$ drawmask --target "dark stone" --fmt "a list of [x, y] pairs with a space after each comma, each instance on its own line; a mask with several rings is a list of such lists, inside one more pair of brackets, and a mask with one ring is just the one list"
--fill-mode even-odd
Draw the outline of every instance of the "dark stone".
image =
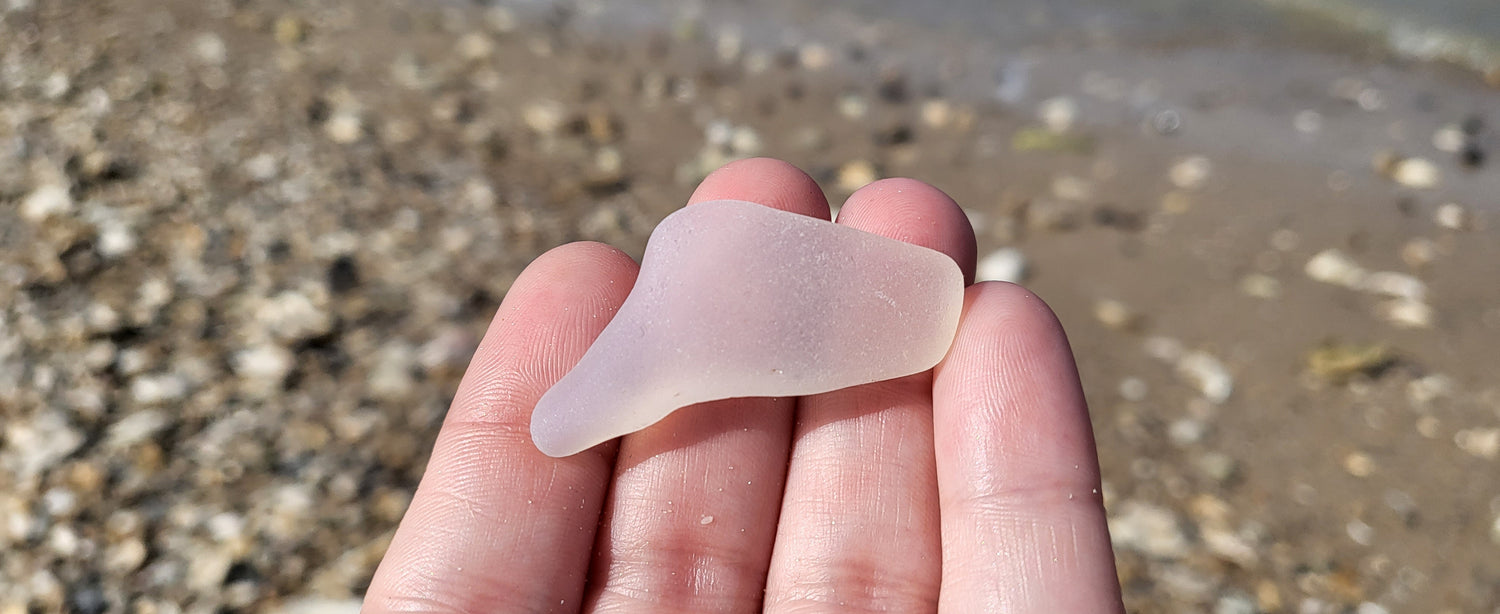
[[883, 101], [892, 104], [901, 104], [906, 102], [909, 98], [909, 89], [905, 77], [901, 75], [891, 75], [882, 79], [876, 90], [877, 96]]
[[1475, 136], [1484, 131], [1485, 123], [1483, 118], [1477, 115], [1471, 115], [1463, 120], [1460, 124], [1460, 128], [1465, 135], [1471, 136]]
[[1472, 169], [1477, 169], [1483, 166], [1487, 157], [1487, 153], [1477, 144], [1469, 143], [1459, 152], [1459, 161], [1464, 167]]
[[306, 113], [308, 121], [313, 124], [320, 124], [327, 120], [331, 113], [330, 105], [324, 100], [320, 98], [314, 100], [306, 107]]
[[101, 269], [103, 265], [103, 261], [93, 247], [92, 243], [87, 241], [80, 241], [70, 246], [60, 255], [60, 259], [64, 266], [70, 278], [77, 279], [84, 279], [90, 277]]
[[345, 255], [337, 258], [330, 264], [327, 273], [327, 282], [331, 291], [336, 294], [344, 293], [354, 289], [360, 284], [360, 277], [357, 263], [352, 256]]
[[1098, 225], [1133, 232], [1141, 230], [1144, 225], [1142, 217], [1138, 212], [1126, 211], [1107, 204], [1098, 207], [1092, 212], [1093, 221]]
[[873, 136], [874, 143], [879, 146], [890, 146], [906, 144], [914, 141], [914, 134], [911, 128], [904, 124], [897, 124], [892, 126], [876, 131]]
[[92, 581], [73, 586], [67, 595], [67, 611], [73, 614], [103, 614], [109, 610], [110, 605], [103, 592], [96, 583]]

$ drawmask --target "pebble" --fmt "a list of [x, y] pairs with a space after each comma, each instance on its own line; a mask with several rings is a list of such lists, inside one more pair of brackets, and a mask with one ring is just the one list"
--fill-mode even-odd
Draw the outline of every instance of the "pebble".
[[[41, 498], [42, 506], [48, 515], [55, 518], [60, 517], [69, 517], [77, 510], [78, 498], [74, 492], [63, 488], [51, 488], [46, 491]], [[69, 532], [65, 537], [70, 541], [76, 541], [76, 536]], [[60, 526], [54, 526], [54, 529], [65, 528]]]
[[1215, 357], [1204, 352], [1195, 351], [1184, 354], [1176, 365], [1177, 373], [1195, 386], [1206, 399], [1216, 404], [1224, 403], [1233, 392], [1234, 380], [1226, 367]]
[[224, 64], [227, 60], [228, 54], [227, 47], [223, 39], [216, 34], [209, 32], [201, 33], [194, 41], [193, 48], [196, 57], [206, 65], [217, 66]]
[[1060, 133], [1070, 131], [1074, 126], [1079, 116], [1079, 107], [1074, 98], [1063, 96], [1043, 100], [1037, 107], [1037, 117], [1049, 130]]
[[1281, 283], [1275, 278], [1264, 274], [1254, 273], [1241, 278], [1239, 288], [1241, 292], [1251, 297], [1269, 300], [1277, 298], [1281, 292]]
[[1433, 327], [1434, 312], [1431, 306], [1423, 302], [1404, 298], [1399, 298], [1383, 302], [1377, 306], [1377, 315], [1389, 323], [1402, 328], [1424, 329]]
[[1462, 430], [1455, 434], [1454, 439], [1455, 444], [1463, 451], [1474, 456], [1488, 460], [1495, 460], [1500, 457], [1500, 428], [1477, 428]]
[[351, 111], [339, 111], [332, 115], [324, 126], [324, 132], [332, 142], [340, 144], [350, 144], [359, 140], [363, 133], [363, 123], [359, 114]]
[[1359, 519], [1349, 521], [1346, 525], [1346, 533], [1352, 541], [1363, 546], [1369, 546], [1373, 544], [1375, 535], [1375, 531], [1372, 526]]
[[1417, 237], [1404, 244], [1400, 252], [1401, 259], [1409, 268], [1421, 270], [1431, 264], [1438, 258], [1438, 248], [1435, 242], [1424, 237]]
[[1231, 480], [1238, 472], [1239, 464], [1232, 456], [1219, 452], [1209, 452], [1198, 457], [1195, 461], [1195, 465], [1199, 472], [1217, 484], [1223, 484]]
[[951, 104], [947, 100], [933, 98], [926, 100], [921, 104], [920, 113], [923, 123], [930, 128], [940, 129], [948, 126], [952, 120], [953, 113]]
[[1390, 172], [1391, 179], [1404, 186], [1421, 189], [1435, 188], [1441, 180], [1441, 172], [1435, 164], [1423, 158], [1405, 158], [1396, 162]]
[[1255, 601], [1249, 597], [1244, 595], [1228, 595], [1220, 598], [1216, 603], [1212, 614], [1258, 614], [1259, 610]]
[[117, 260], [129, 254], [135, 250], [138, 244], [137, 237], [129, 225], [118, 221], [114, 221], [100, 226], [99, 235], [95, 247], [101, 257], [111, 260]]
[[20, 208], [20, 213], [23, 218], [35, 223], [44, 221], [54, 216], [61, 216], [71, 213], [74, 208], [74, 202], [68, 188], [62, 185], [50, 184], [39, 186], [23, 198]]
[[57, 71], [52, 73], [41, 82], [41, 94], [46, 98], [50, 100], [56, 100], [65, 96], [71, 91], [72, 87], [71, 81], [68, 75], [60, 71]]
[[1160, 209], [1164, 212], [1172, 214], [1181, 214], [1185, 213], [1192, 208], [1193, 200], [1191, 196], [1184, 192], [1179, 190], [1170, 190], [1163, 195], [1160, 202]]
[[72, 454], [85, 442], [84, 433], [70, 425], [60, 413], [50, 411], [42, 413], [30, 421], [9, 420], [4, 429], [6, 446], [0, 449], [0, 459], [11, 461], [3, 464], [15, 467], [15, 473], [18, 478], [25, 479], [34, 476]]
[[867, 160], [858, 159], [847, 162], [840, 167], [837, 174], [837, 185], [840, 190], [847, 192], [852, 192], [879, 179], [878, 173], [874, 165]]
[[1396, 272], [1382, 271], [1370, 273], [1361, 279], [1358, 285], [1358, 289], [1371, 293], [1385, 296], [1419, 302], [1425, 301], [1427, 297], [1427, 289], [1426, 284], [1414, 276]]
[[106, 570], [113, 574], [121, 575], [133, 572], [144, 564], [148, 554], [147, 549], [143, 542], [138, 539], [131, 539], [109, 547], [105, 552], [103, 564]]
[[194, 553], [191, 559], [193, 563], [187, 568], [186, 588], [201, 594], [212, 594], [220, 589], [233, 563], [233, 559], [230, 553], [224, 549], [203, 548]]
[[1432, 138], [1432, 145], [1438, 150], [1447, 153], [1459, 153], [1467, 143], [1468, 137], [1458, 124], [1448, 124], [1435, 131]]
[[1358, 287], [1363, 281], [1367, 272], [1351, 258], [1336, 248], [1330, 248], [1318, 253], [1305, 264], [1304, 271], [1307, 276], [1317, 281], [1352, 288]]
[[1374, 473], [1376, 469], [1376, 461], [1370, 456], [1362, 452], [1351, 452], [1344, 457], [1342, 464], [1347, 473], [1356, 477], [1367, 477]]
[[1372, 376], [1389, 366], [1394, 360], [1394, 354], [1382, 344], [1351, 344], [1329, 343], [1316, 348], [1307, 355], [1308, 370], [1319, 378], [1334, 383], [1343, 383], [1357, 375]]
[[551, 135], [557, 132], [563, 125], [566, 120], [566, 111], [561, 103], [550, 100], [540, 100], [526, 105], [522, 110], [522, 118], [527, 127], [537, 134], [544, 135]]
[[281, 606], [278, 614], [359, 614], [363, 605], [361, 599], [333, 599], [321, 597], [304, 596], [291, 598], [285, 601]]
[[295, 16], [289, 15], [283, 15], [277, 18], [273, 26], [273, 36], [278, 43], [285, 46], [291, 46], [303, 42], [306, 36], [306, 30], [304, 22]]
[[1212, 173], [1212, 163], [1205, 156], [1191, 156], [1179, 160], [1170, 168], [1168, 176], [1171, 183], [1179, 189], [1188, 190], [1197, 190], [1204, 186]]
[[1122, 398], [1128, 401], [1135, 402], [1143, 401], [1147, 396], [1149, 392], [1149, 385], [1143, 379], [1136, 377], [1126, 377], [1119, 382], [1118, 391]]
[[1148, 556], [1161, 559], [1176, 559], [1187, 555], [1191, 548], [1191, 544], [1177, 516], [1169, 509], [1138, 501], [1127, 500], [1112, 510], [1107, 521], [1111, 538], [1117, 548], [1136, 551]]
[[1139, 329], [1144, 318], [1128, 305], [1121, 301], [1113, 299], [1103, 299], [1095, 302], [1093, 312], [1096, 319], [1107, 328], [1118, 331], [1130, 331]]
[[727, 26], [717, 32], [715, 39], [715, 51], [720, 62], [727, 64], [732, 64], [739, 60], [744, 48], [744, 39], [743, 34], [737, 27]]
[[333, 318], [326, 310], [305, 293], [289, 289], [262, 303], [256, 312], [255, 318], [273, 337], [286, 342], [298, 342], [327, 334], [333, 327]]
[[187, 395], [187, 382], [182, 376], [171, 373], [153, 375], [144, 375], [133, 378], [130, 387], [131, 397], [134, 402], [144, 405], [159, 405], [179, 401]]
[[814, 43], [801, 45], [798, 51], [798, 61], [804, 69], [811, 71], [822, 71], [831, 65], [833, 56], [832, 52], [825, 45]]
[[762, 152], [763, 144], [762, 139], [757, 131], [747, 126], [740, 126], [734, 129], [729, 141], [730, 148], [735, 154], [748, 157], [757, 155]]
[[1323, 116], [1316, 111], [1310, 110], [1304, 110], [1297, 113], [1294, 117], [1294, 127], [1298, 132], [1309, 135], [1318, 133], [1323, 128]]
[[1028, 227], [1037, 231], [1050, 232], [1062, 232], [1076, 229], [1080, 225], [1083, 214], [1082, 208], [1077, 202], [1053, 198], [1037, 198], [1029, 203], [1025, 210], [1025, 220]]
[[1443, 228], [1455, 231], [1471, 230], [1472, 224], [1471, 216], [1466, 208], [1456, 203], [1449, 202], [1439, 206], [1434, 213], [1434, 223]]
[[245, 349], [235, 354], [232, 363], [234, 371], [241, 377], [254, 382], [278, 385], [291, 371], [293, 364], [293, 354], [285, 348], [275, 345], [263, 344]]
[[1189, 418], [1184, 418], [1172, 422], [1168, 429], [1168, 435], [1174, 444], [1181, 446], [1187, 446], [1200, 442], [1207, 433], [1207, 426], [1201, 421]]
[[976, 269], [978, 281], [1000, 281], [1014, 283], [1021, 283], [1026, 280], [1029, 270], [1029, 264], [1025, 255], [1018, 248], [1008, 247], [993, 251], [980, 260]]
[[839, 96], [836, 102], [837, 109], [840, 115], [850, 120], [858, 120], [863, 118], [868, 114], [869, 106], [868, 100], [860, 94], [851, 92]]
[[382, 345], [375, 358], [375, 365], [368, 376], [367, 389], [373, 398], [392, 401], [401, 401], [409, 399], [416, 386], [413, 371], [416, 361], [416, 351], [409, 345], [399, 340]]
[[106, 446], [115, 449], [124, 449], [151, 438], [169, 425], [169, 420], [166, 414], [161, 410], [149, 409], [134, 412], [118, 420], [109, 427], [106, 437]]
[[1095, 192], [1091, 181], [1072, 175], [1062, 175], [1053, 180], [1051, 188], [1052, 194], [1060, 199], [1076, 202], [1088, 202], [1094, 200]]
[[461, 37], [458, 42], [456, 48], [459, 57], [471, 62], [487, 59], [494, 51], [494, 42], [486, 35], [479, 32], [471, 32]]
[[1452, 378], [1441, 374], [1430, 374], [1410, 381], [1407, 386], [1407, 398], [1409, 402], [1418, 407], [1425, 407], [1437, 400], [1443, 398], [1452, 397], [1457, 391], [1457, 384]]
[[1497, 545], [1500, 545], [1500, 514], [1497, 514], [1490, 528], [1490, 535], [1491, 541]]

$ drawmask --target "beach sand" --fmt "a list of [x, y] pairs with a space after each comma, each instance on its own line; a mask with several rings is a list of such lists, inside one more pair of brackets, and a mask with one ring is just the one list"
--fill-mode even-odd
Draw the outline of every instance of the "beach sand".
[[1109, 40], [1033, 42], [1003, 53], [932, 27], [840, 14], [813, 18], [782, 8], [796, 35], [776, 31], [777, 16], [742, 24], [714, 11], [625, 20], [604, 10], [385, 2], [12, 2], [0, 11], [0, 552], [0, 612], [352, 612], [408, 502], [461, 373], [509, 283], [541, 251], [572, 240], [606, 241], [638, 257], [651, 228], [722, 162], [759, 154], [787, 159], [814, 174], [834, 204], [875, 177], [912, 176], [938, 185], [967, 209], [980, 238], [981, 273], [1020, 281], [1051, 303], [1069, 332], [1090, 402], [1126, 605], [1138, 612], [1491, 612], [1500, 607], [1500, 166], [1500, 92], [1460, 68], [1404, 62], [1379, 53], [1189, 41], [1140, 47]]

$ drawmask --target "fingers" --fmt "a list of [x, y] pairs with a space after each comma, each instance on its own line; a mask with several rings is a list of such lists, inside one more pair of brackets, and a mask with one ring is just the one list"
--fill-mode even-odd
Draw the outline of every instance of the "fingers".
[[[766, 593], [766, 611], [930, 611], [936, 608], [941, 577], [939, 523], [931, 418], [931, 372], [807, 397], [800, 401], [792, 458]], [[896, 179], [877, 182], [854, 193], [840, 212], [839, 223], [945, 252], [972, 278], [975, 258], [975, 240], [965, 214], [949, 197], [929, 185], [912, 180]]]
[[940, 610], [946, 612], [1122, 612], [1099, 486], [1099, 471], [1088, 414], [1067, 339], [1052, 312], [1039, 298], [1019, 286], [988, 281], [968, 289], [964, 316], [952, 349], [936, 370], [933, 388], [937, 473], [942, 518], [943, 574]]
[[[794, 403], [791, 399], [727, 399], [682, 409], [652, 427], [623, 438], [588, 592], [590, 611], [689, 612], [759, 611], [785, 471]], [[693, 195], [691, 203], [722, 199], [746, 200], [827, 220], [828, 206], [816, 183], [796, 168], [776, 160], [752, 159], [731, 163], [708, 177]]]
[[530, 264], [507, 295], [471, 363], [436, 442], [426, 473], [366, 596], [363, 612], [577, 611], [584, 586], [584, 574], [614, 456], [613, 446], [604, 446], [561, 460], [542, 455], [532, 444], [529, 433], [529, 415], [537, 399], [575, 363], [613, 315], [634, 282], [637, 266], [621, 252], [603, 245], [579, 243], [556, 248]]

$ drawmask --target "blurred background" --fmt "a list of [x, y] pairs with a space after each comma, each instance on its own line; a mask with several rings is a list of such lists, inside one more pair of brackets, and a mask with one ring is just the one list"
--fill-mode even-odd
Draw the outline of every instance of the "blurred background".
[[0, 613], [352, 612], [405, 509], [462, 371], [495, 308], [522, 267], [544, 250], [571, 240], [604, 240], [638, 256], [651, 229], [720, 163], [756, 154], [783, 157], [812, 172], [835, 204], [874, 178], [902, 175], [931, 181], [964, 204], [980, 237], [981, 277], [1022, 281], [1051, 303], [1070, 332], [1093, 413], [1121, 579], [1131, 612], [1500, 613], [1500, 159], [1500, 8], [1491, 0], [1101, 0], [468, 2], [371, 0], [0, 0]]

